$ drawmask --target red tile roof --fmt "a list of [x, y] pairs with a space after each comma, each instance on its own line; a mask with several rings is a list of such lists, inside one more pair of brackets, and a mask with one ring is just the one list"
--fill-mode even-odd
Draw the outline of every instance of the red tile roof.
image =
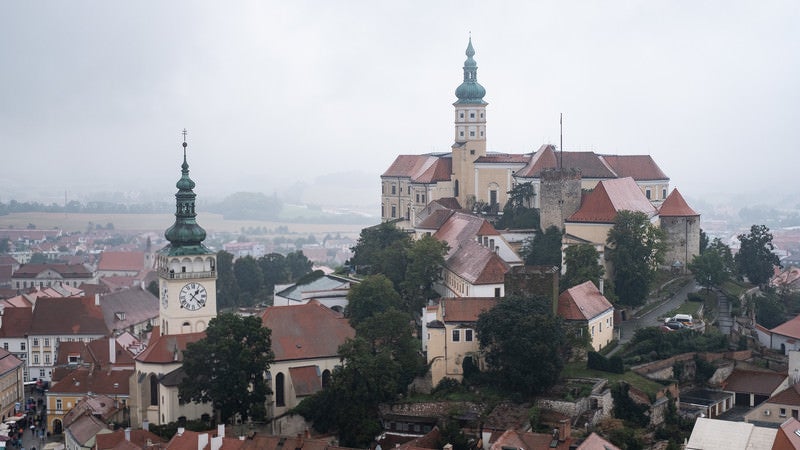
[[782, 404], [796, 406], [800, 406], [800, 384], [795, 384], [790, 386], [782, 391], [769, 398], [766, 402], [776, 404]]
[[674, 189], [665, 200], [659, 209], [659, 216], [664, 217], [687, 217], [700, 216], [688, 204], [677, 189]]
[[565, 290], [558, 298], [558, 302], [557, 315], [566, 320], [573, 320], [588, 321], [614, 308], [609, 302], [591, 281], [587, 281], [581, 284]]
[[740, 393], [753, 393], [759, 395], [770, 396], [786, 379], [788, 375], [775, 372], [735, 369], [723, 383], [725, 390]]
[[540, 433], [524, 432], [513, 430], [507, 430], [494, 442], [490, 448], [492, 450], [500, 450], [506, 448], [510, 448], [526, 450], [550, 449], [565, 450], [569, 449], [572, 442], [572, 438], [568, 436], [565, 441], [557, 441], [556, 446], [550, 446], [553, 441], [553, 436], [548, 433]]
[[272, 348], [275, 355], [275, 361], [334, 357], [338, 355], [338, 348], [346, 339], [355, 337], [355, 332], [347, 320], [340, 314], [326, 307], [315, 300], [311, 300], [308, 304], [285, 306], [275, 306], [267, 308], [262, 317], [262, 324], [271, 330]]
[[0, 337], [5, 338], [22, 338], [29, 334], [33, 316], [31, 307], [7, 307], [3, 309], [2, 318], [2, 324], [0, 327]]
[[313, 365], [312, 366], [292, 367], [289, 370], [291, 381], [294, 387], [295, 393], [297, 397], [312, 395], [322, 389], [321, 377], [317, 366]]
[[592, 432], [579, 446], [578, 444], [577, 450], [620, 450], [620, 448], [612, 444], [608, 441], [604, 439], [594, 432]]
[[80, 367], [64, 375], [62, 379], [57, 382], [53, 383], [49, 389], [48, 395], [67, 395], [84, 394], [89, 392], [107, 395], [111, 397], [118, 396], [129, 396], [129, 380], [134, 371], [133, 369], [119, 370], [100, 370], [92, 368]]
[[16, 278], [35, 278], [40, 274], [50, 269], [65, 278], [92, 278], [92, 274], [83, 264], [26, 264], [19, 267], [17, 271], [15, 271], [13, 277]]
[[485, 156], [482, 156], [475, 160], [475, 164], [486, 163], [515, 163], [524, 164], [528, 162], [530, 158], [531, 154], [494, 154], [490, 153]]
[[777, 450], [800, 449], [800, 434], [798, 434], [798, 430], [800, 430], [800, 421], [799, 421], [793, 417], [790, 417], [781, 424], [776, 435], [772, 448], [773, 450]]
[[543, 145], [537, 152], [532, 155], [527, 165], [514, 174], [518, 177], [531, 178], [540, 177], [543, 170], [556, 168], [562, 163], [564, 169], [580, 169], [582, 178], [596, 178], [594, 179], [616, 178], [615, 174], [594, 152], [556, 152], [552, 145]]
[[11, 371], [23, 365], [23, 361], [19, 359], [12, 354], [8, 351], [4, 349], [0, 348], [0, 375], [4, 376]]
[[457, 250], [447, 257], [445, 263], [446, 268], [464, 279], [474, 285], [503, 283], [506, 271], [507, 273], [511, 266], [505, 262], [496, 253], [472, 240], [464, 242], [458, 246]]
[[107, 251], [101, 254], [99, 264], [98, 262], [97, 270], [111, 271], [142, 271], [145, 267], [145, 256], [144, 252], [136, 251], [129, 252]]
[[438, 230], [454, 213], [454, 211], [446, 209], [441, 209], [433, 212], [420, 222], [416, 227], [418, 229], [434, 230]]
[[187, 344], [201, 340], [206, 336], [206, 332], [201, 332], [173, 335], [160, 335], [160, 327], [153, 327], [152, 337], [146, 349], [134, 358], [138, 361], [146, 363], [161, 364], [167, 364], [182, 361], [183, 353]]
[[390, 177], [409, 178], [411, 182], [422, 183], [430, 183], [438, 181], [446, 181], [450, 180], [452, 162], [452, 158], [433, 155], [399, 155], [388, 169], [380, 176], [385, 177]]
[[792, 338], [800, 339], [800, 315], [797, 316], [770, 330], [770, 332]]
[[41, 297], [37, 299], [33, 312], [30, 335], [108, 335], [109, 331], [105, 324], [101, 308], [94, 303], [96, 299], [89, 297], [45, 298]]
[[[117, 449], [119, 444], [126, 440], [124, 430], [119, 430], [109, 433], [96, 435], [96, 450], [108, 450]], [[134, 443], [137, 448], [144, 449], [149, 441], [153, 444], [166, 443], [166, 441], [157, 435], [149, 431], [141, 429], [132, 429], [130, 432], [130, 443]]]
[[638, 181], [643, 181], [670, 180], [657, 165], [650, 155], [600, 155], [599, 158], [603, 159], [611, 168], [615, 173], [617, 177], [631, 177]]
[[440, 300], [440, 308], [442, 309], [444, 322], [454, 322], [463, 323], [476, 322], [480, 314], [493, 308], [498, 302], [498, 298], [488, 297], [464, 297], [460, 298], [449, 298]]
[[585, 197], [580, 208], [573, 215], [568, 218], [567, 222], [613, 223], [618, 212], [623, 210], [644, 212], [650, 219], [658, 212], [645, 196], [632, 177], [618, 179], [604, 180], [598, 183], [594, 190]]

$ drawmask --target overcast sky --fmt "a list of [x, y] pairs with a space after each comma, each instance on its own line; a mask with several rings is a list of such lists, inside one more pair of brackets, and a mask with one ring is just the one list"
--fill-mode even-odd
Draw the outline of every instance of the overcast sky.
[[564, 148], [619, 154], [651, 154], [685, 196], [698, 197], [710, 192], [781, 189], [792, 186], [800, 158], [800, 1], [609, 1], [605, 2], [369, 1], [48, 1], [0, 2], [0, 148], [2, 152], [1, 202], [27, 190], [45, 199], [88, 190], [153, 191], [173, 194], [180, 163], [181, 129], [189, 130], [189, 163], [200, 194], [224, 194], [238, 190], [285, 193], [289, 186], [338, 177], [342, 185], [363, 186], [366, 200], [379, 205], [378, 177], [398, 155], [448, 151], [452, 142], [454, 89], [460, 84], [468, 36], [472, 33], [479, 82], [486, 88], [488, 149], [521, 154], [559, 140], [558, 114], [564, 113]]

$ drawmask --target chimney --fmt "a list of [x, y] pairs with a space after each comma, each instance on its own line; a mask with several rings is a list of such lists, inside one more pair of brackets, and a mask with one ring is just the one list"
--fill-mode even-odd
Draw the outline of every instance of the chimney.
[[[149, 421], [145, 419], [142, 423], [142, 429], [146, 431], [149, 431]], [[180, 435], [182, 432], [182, 430], [180, 428], [178, 432]]]
[[571, 427], [569, 419], [563, 419], [559, 421], [558, 434], [558, 439], [561, 443], [571, 436]]
[[223, 437], [217, 436], [211, 438], [211, 449], [209, 450], [220, 450], [222, 446], [223, 442]]
[[224, 438], [225, 436], [225, 425], [223, 424], [218, 424], [217, 429], [217, 435]]
[[100, 296], [99, 294], [95, 294], [95, 302], [94, 300], [95, 306], [100, 306]]
[[[209, 437], [208, 433], [201, 433], [203, 434], [198, 434], [198, 443], [197, 450], [204, 450], [206, 446], [209, 442]], [[181, 431], [181, 435], [183, 429], [179, 427], [179, 431]]]
[[130, 442], [131, 438], [131, 428], [127, 427], [129, 428], [125, 428], [124, 432], [126, 441]]
[[113, 337], [109, 337], [108, 339], [109, 347], [109, 363], [111, 364], [115, 364], [116, 362], [116, 341]]

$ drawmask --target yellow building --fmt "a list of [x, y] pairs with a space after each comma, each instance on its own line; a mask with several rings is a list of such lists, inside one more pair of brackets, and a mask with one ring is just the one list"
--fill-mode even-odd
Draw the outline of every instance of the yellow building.
[[6, 350], [0, 348], [0, 414], [2, 414], [3, 422], [7, 418], [15, 415], [20, 412], [24, 411], [24, 365], [22, 361]]
[[594, 351], [599, 351], [613, 341], [614, 313], [614, 308], [591, 281], [587, 281], [564, 291], [558, 298], [558, 316], [562, 318], [568, 323], [576, 324], [581, 334], [585, 333], [589, 335], [590, 343]]

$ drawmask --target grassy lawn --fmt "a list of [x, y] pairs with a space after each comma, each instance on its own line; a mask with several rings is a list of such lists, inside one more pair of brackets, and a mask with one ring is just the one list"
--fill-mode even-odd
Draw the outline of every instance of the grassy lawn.
[[745, 285], [732, 280], [728, 280], [722, 284], [721, 289], [725, 294], [736, 297], [737, 298], [744, 294], [749, 287]]
[[664, 387], [662, 384], [648, 379], [637, 374], [631, 371], [627, 371], [623, 374], [619, 374], [595, 370], [587, 369], [585, 361], [579, 361], [567, 364], [562, 372], [562, 377], [566, 378], [575, 377], [606, 378], [611, 382], [624, 381], [648, 394], [651, 397], [655, 396], [656, 392]]

